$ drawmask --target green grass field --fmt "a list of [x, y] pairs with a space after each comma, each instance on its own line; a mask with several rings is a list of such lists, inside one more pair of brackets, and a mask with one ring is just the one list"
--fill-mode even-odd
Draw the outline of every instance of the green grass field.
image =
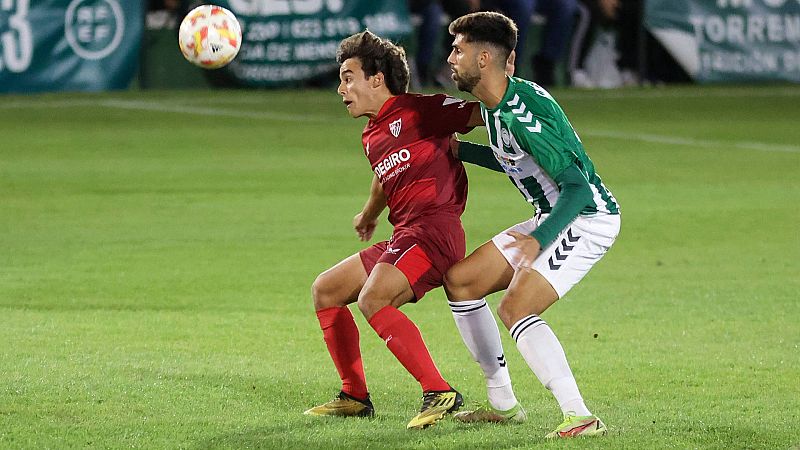
[[[464, 426], [447, 419], [432, 429], [410, 433], [404, 427], [420, 405], [420, 389], [354, 308], [360, 329], [367, 376], [377, 412], [376, 419], [323, 420], [302, 416], [302, 410], [333, 397], [340, 383], [325, 348], [311, 302], [310, 285], [318, 273], [361, 248], [350, 223], [366, 199], [371, 173], [359, 146], [363, 120], [349, 119], [335, 92], [141, 92], [76, 95], [5, 96], [0, 103], [0, 417], [0, 448], [486, 448], [735, 448], [796, 449], [800, 444], [800, 212], [800, 87], [677, 87], [603, 92], [555, 91], [604, 179], [623, 207], [623, 230], [612, 251], [571, 293], [544, 314], [563, 344], [587, 403], [612, 428], [609, 437], [550, 443], [542, 437], [561, 421], [556, 403], [528, 369], [506, 332], [503, 338], [516, 393], [529, 412], [530, 422], [516, 426]], [[461, 342], [441, 289], [402, 309], [418, 324], [444, 376], [472, 403], [486, 399], [482, 374]], [[508, 225], [530, 218], [531, 210], [504, 176], [470, 166], [470, 199], [464, 218], [470, 251]], [[391, 230], [385, 220], [375, 236], [387, 237]], [[482, 129], [468, 138], [485, 141]]]

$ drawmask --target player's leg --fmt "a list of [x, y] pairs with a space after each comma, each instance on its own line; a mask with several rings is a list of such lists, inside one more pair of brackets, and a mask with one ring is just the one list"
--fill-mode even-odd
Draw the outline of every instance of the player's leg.
[[444, 286], [449, 302], [463, 302], [482, 298], [490, 294], [507, 288], [513, 276], [514, 271], [496, 245], [491, 241], [485, 243], [464, 259], [453, 265], [447, 272], [444, 279]]
[[592, 417], [592, 425], [587, 424], [586, 430], [602, 423], [591, 414], [583, 400], [561, 344], [550, 327], [539, 315], [558, 299], [558, 295], [551, 285], [539, 272], [529, 269], [518, 269], [498, 309], [498, 314], [511, 333], [523, 358], [542, 384], [554, 395], [565, 417], [578, 417], [585, 418]]
[[391, 243], [393, 248], [398, 252], [391, 254], [387, 253], [375, 266], [367, 280], [358, 300], [359, 308], [396, 358], [421, 385], [423, 392], [423, 404], [418, 415], [408, 424], [408, 428], [424, 428], [434, 424], [446, 414], [457, 410], [463, 402], [461, 396], [443, 379], [430, 354], [418, 328], [409, 318], [398, 309], [403, 304], [421, 298], [424, 293], [436, 285], [440, 285], [442, 275], [433, 265], [431, 260], [424, 250], [412, 242], [401, 241]]
[[360, 349], [359, 332], [353, 317], [347, 305], [357, 300], [358, 295], [367, 278], [367, 272], [358, 253], [349, 257], [319, 275], [312, 285], [312, 295], [316, 312], [327, 348], [342, 381], [342, 391], [331, 401], [305, 411], [306, 415], [339, 416], [370, 416], [374, 414], [374, 409], [369, 398]]
[[359, 293], [367, 279], [367, 273], [359, 254], [355, 254], [346, 258], [317, 276], [312, 285], [312, 295], [316, 312], [331, 307], [339, 307], [347, 305], [356, 301]]
[[442, 391], [449, 390], [450, 386], [443, 378], [435, 365], [416, 325], [397, 308], [415, 298], [409, 282], [404, 273], [389, 263], [378, 263], [370, 275], [359, 297], [358, 306], [370, 324], [384, 341], [389, 349], [420, 384], [423, 391]]
[[485, 300], [485, 296], [491, 293], [506, 289], [513, 276], [513, 270], [497, 247], [492, 241], [484, 244], [463, 260], [455, 264], [445, 275], [445, 288], [454, 320], [465, 345], [484, 373], [487, 389], [488, 407], [457, 413], [456, 419], [467, 422], [483, 422], [524, 421], [526, 417], [525, 411], [519, 404], [514, 394], [508, 369], [506, 363], [498, 326], [494, 317]]
[[408, 280], [402, 271], [390, 263], [378, 262], [371, 271], [357, 297], [359, 309], [368, 321], [384, 307], [390, 306], [396, 309], [405, 304], [415, 299], [414, 293]]
[[618, 217], [602, 218], [579, 218], [550, 245], [542, 251], [534, 263], [532, 269], [518, 268], [498, 308], [499, 317], [509, 329], [521, 354], [542, 384], [553, 393], [565, 417], [564, 421], [549, 437], [564, 437], [582, 435], [597, 435], [606, 433], [606, 426], [588, 410], [584, 402], [568, 363], [562, 346], [550, 327], [539, 315], [573, 287], [605, 253], [613, 242], [619, 229]]
[[423, 391], [446, 390], [450, 388], [435, 365], [416, 325], [397, 308], [415, 298], [409, 282], [404, 274], [396, 266], [386, 263], [377, 263], [367, 281], [358, 301], [359, 308], [369, 323], [386, 343], [387, 347], [422, 386]]

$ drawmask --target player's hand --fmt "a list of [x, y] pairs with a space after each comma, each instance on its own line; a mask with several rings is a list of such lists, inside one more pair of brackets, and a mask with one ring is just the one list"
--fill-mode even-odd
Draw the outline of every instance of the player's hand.
[[354, 216], [353, 222], [353, 226], [361, 241], [368, 241], [371, 239], [377, 225], [378, 221], [377, 219], [370, 220], [367, 218], [365, 218], [363, 212], [361, 212]]
[[515, 71], [515, 61], [516, 55], [515, 50], [512, 50], [507, 60], [505, 68], [505, 73], [509, 76], [513, 76]]
[[521, 254], [518, 264], [519, 268], [530, 270], [534, 261], [539, 255], [541, 248], [539, 242], [531, 236], [514, 231], [509, 231], [506, 234], [514, 238], [514, 241], [504, 246], [505, 249], [518, 248]]
[[449, 140], [450, 148], [451, 152], [454, 158], [459, 159], [459, 146], [460, 142], [455, 134], [450, 135], [450, 142]]

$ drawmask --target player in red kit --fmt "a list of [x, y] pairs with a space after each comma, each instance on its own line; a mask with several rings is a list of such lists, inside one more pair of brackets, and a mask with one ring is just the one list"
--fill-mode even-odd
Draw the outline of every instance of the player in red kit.
[[342, 41], [337, 52], [341, 81], [338, 90], [349, 113], [354, 118], [365, 116], [369, 119], [362, 136], [364, 151], [374, 173], [369, 197], [361, 212], [353, 218], [354, 228], [363, 242], [371, 238], [381, 212], [388, 206], [390, 223], [395, 227], [390, 240], [377, 243], [345, 259], [318, 276], [312, 287], [314, 304], [327, 347], [342, 381], [342, 389], [334, 400], [305, 411], [309, 415], [334, 416], [372, 416], [374, 412], [367, 388], [359, 344], [359, 331], [347, 305], [355, 301], [369, 324], [386, 343], [387, 347], [422, 387], [423, 401], [420, 413], [409, 422], [408, 428], [426, 428], [463, 405], [462, 397], [442, 376], [432, 359], [416, 325], [398, 309], [401, 305], [421, 299], [426, 292], [441, 285], [447, 269], [465, 256], [465, 238], [460, 219], [467, 198], [467, 179], [462, 163], [451, 154], [449, 140], [454, 132], [466, 132], [482, 121], [477, 104], [442, 95], [407, 94], [409, 72], [403, 49], [365, 30]]

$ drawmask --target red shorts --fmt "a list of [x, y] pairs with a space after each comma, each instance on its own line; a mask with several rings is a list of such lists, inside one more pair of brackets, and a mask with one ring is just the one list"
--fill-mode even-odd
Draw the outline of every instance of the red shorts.
[[[452, 233], [444, 233], [446, 243], [442, 246], [433, 245], [426, 239], [424, 234], [414, 233], [396, 233], [391, 240], [379, 242], [359, 252], [364, 267], [369, 275], [377, 263], [386, 263], [394, 265], [405, 275], [415, 296], [415, 301], [420, 299], [429, 291], [442, 285], [444, 275], [450, 267], [465, 256], [465, 242], [463, 230], [460, 225], [455, 229], [448, 227]], [[442, 244], [442, 234], [438, 232], [433, 240], [438, 244]], [[428, 244], [421, 244], [422, 240]]]

